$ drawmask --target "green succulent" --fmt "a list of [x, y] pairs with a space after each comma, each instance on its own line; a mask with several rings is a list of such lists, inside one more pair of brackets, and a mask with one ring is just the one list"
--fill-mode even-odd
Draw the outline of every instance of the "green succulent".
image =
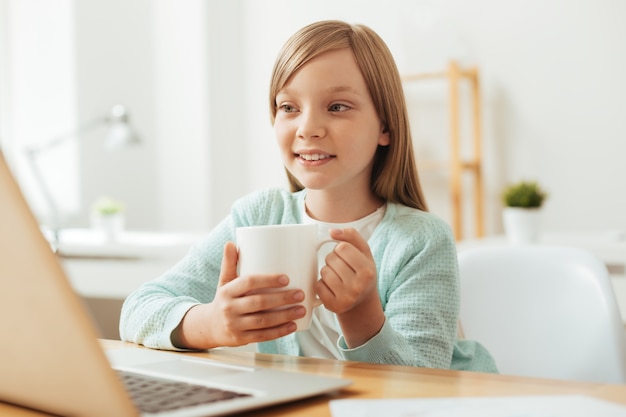
[[540, 208], [548, 195], [535, 181], [522, 181], [506, 186], [502, 194], [502, 200], [505, 206], [509, 207], [532, 208]]
[[119, 213], [125, 211], [125, 205], [121, 202], [113, 199], [109, 197], [102, 197], [96, 201], [93, 206], [93, 210], [98, 213], [102, 215], [111, 215]]

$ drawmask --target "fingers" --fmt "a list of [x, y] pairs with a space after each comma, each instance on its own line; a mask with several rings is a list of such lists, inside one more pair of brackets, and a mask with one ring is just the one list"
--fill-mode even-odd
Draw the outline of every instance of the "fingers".
[[304, 300], [304, 292], [298, 289], [289, 289], [291, 290], [268, 291], [260, 291], [250, 292], [239, 298], [235, 302], [236, 308], [244, 314], [250, 314], [284, 307], [300, 303]]
[[368, 244], [355, 229], [349, 228], [345, 229], [333, 229], [330, 234], [332, 238], [339, 242], [325, 260], [326, 264], [320, 271], [321, 279], [316, 285], [316, 291], [319, 297], [328, 309], [338, 314], [353, 309], [371, 292], [376, 291], [376, 266]]
[[[244, 297], [238, 300], [246, 304], [245, 310], [254, 311], [243, 314], [224, 314], [224, 330], [228, 337], [228, 345], [237, 345], [270, 340], [281, 337], [296, 331], [296, 325], [294, 321], [305, 316], [307, 310], [301, 305], [293, 305], [293, 301], [302, 301], [303, 295], [300, 291], [300, 295], [293, 295], [289, 298], [285, 293], [278, 298], [273, 294], [262, 294]], [[266, 309], [265, 306], [273, 306], [280, 303], [280, 307]], [[284, 302], [289, 302], [290, 306], [285, 307]], [[273, 298], [281, 301], [267, 301]]]
[[[343, 229], [330, 229], [330, 237], [335, 240], [349, 243], [355, 247], [358, 251], [371, 258], [371, 252], [368, 244], [366, 240], [353, 228], [347, 228]], [[339, 243], [335, 249], [340, 245]]]
[[305, 315], [306, 311], [300, 304], [304, 299], [303, 290], [283, 288], [290, 282], [285, 275], [263, 275], [241, 276], [236, 279], [226, 283], [220, 287], [212, 304], [218, 321], [222, 323], [224, 345], [234, 346], [247, 343], [269, 340], [280, 337], [295, 331], [295, 327], [289, 324]]
[[305, 308], [299, 304], [305, 299], [302, 290], [287, 288], [289, 281], [287, 276], [280, 274], [238, 276], [237, 270], [238, 260], [238, 252], [235, 244], [229, 241], [224, 247], [218, 287], [213, 301], [204, 307], [196, 320], [189, 319], [183, 322], [192, 322], [191, 329], [182, 335], [189, 333], [201, 341], [192, 345], [204, 348], [219, 346], [233, 346], [276, 339], [297, 331], [294, 321], [305, 316], [306, 312]]
[[298, 305], [296, 306], [290, 307], [278, 310], [267, 310], [241, 317], [239, 325], [240, 325], [248, 331], [262, 330], [263, 331], [277, 327], [292, 322], [305, 316], [306, 310], [303, 306]]
[[273, 340], [285, 336], [294, 332], [297, 330], [297, 325], [292, 321], [274, 327], [261, 329], [262, 330], [249, 330], [241, 334], [237, 342], [232, 344], [235, 346], [253, 343], [263, 342]]
[[332, 229], [330, 233], [333, 239], [340, 241], [326, 258], [326, 262], [327, 266], [331, 267], [339, 277], [345, 277], [351, 272], [358, 272], [372, 267], [374, 263], [372, 255], [368, 244], [356, 230], [352, 228], [344, 229]]
[[207, 304], [200, 304], [191, 308], [184, 317], [182, 321], [172, 334], [172, 340], [175, 346], [192, 349], [209, 349], [221, 346], [236, 346], [276, 339], [296, 331], [296, 325], [294, 321], [304, 316], [305, 312], [303, 306], [295, 306], [276, 311], [242, 315], [233, 315], [228, 303], [215, 302]]
[[233, 242], [227, 242], [224, 247], [223, 256], [218, 286], [222, 286], [227, 283], [237, 278], [237, 268], [238, 254], [236, 246]]

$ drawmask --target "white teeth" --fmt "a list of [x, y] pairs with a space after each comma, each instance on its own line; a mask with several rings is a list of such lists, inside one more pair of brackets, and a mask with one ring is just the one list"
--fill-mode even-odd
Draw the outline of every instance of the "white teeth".
[[329, 158], [329, 155], [321, 154], [300, 154], [299, 156], [303, 159], [310, 161], [317, 161], [317, 160]]

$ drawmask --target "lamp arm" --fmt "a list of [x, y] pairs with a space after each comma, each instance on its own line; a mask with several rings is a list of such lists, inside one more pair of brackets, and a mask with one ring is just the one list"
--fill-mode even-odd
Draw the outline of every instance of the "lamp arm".
[[37, 157], [41, 154], [61, 144], [71, 138], [77, 137], [105, 123], [110, 119], [107, 117], [94, 120], [79, 127], [73, 131], [57, 137], [39, 146], [33, 146], [25, 148], [26, 158], [29, 164], [35, 179], [42, 193], [50, 212], [50, 226], [52, 234], [52, 249], [57, 251], [60, 240], [60, 211], [53, 197], [49, 187], [39, 167]]
[[62, 143], [73, 137], [78, 137], [83, 134], [87, 132], [92, 130], [97, 127], [108, 122], [109, 118], [105, 117], [94, 120], [83, 125], [74, 130], [63, 135], [57, 137], [37, 146], [33, 146], [26, 148], [27, 153], [31, 154], [33, 157], [39, 154], [57, 146]]
[[70, 132], [52, 139], [42, 144], [37, 145], [24, 148], [27, 160], [46, 203], [49, 207], [50, 213], [50, 220], [53, 237], [52, 245], [55, 252], [58, 248], [61, 227], [60, 222], [61, 218], [59, 208], [43, 175], [38, 164], [38, 156], [66, 141], [71, 138], [76, 137], [80, 139], [81, 135], [101, 125], [111, 123], [118, 126], [126, 127], [125, 136], [121, 137], [119, 133], [113, 138], [116, 142], [112, 146], [118, 146], [130, 143], [137, 142], [136, 136], [132, 135], [128, 127], [128, 113], [125, 106], [121, 105], [115, 105], [111, 110], [109, 115], [94, 120], [81, 126]]

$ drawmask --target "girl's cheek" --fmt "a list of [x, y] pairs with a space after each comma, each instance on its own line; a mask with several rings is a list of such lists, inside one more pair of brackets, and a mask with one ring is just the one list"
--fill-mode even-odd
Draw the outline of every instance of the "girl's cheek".
[[275, 134], [277, 141], [280, 143], [289, 141], [292, 136], [291, 131], [294, 129], [291, 129], [288, 123], [280, 122], [276, 121], [274, 126]]

